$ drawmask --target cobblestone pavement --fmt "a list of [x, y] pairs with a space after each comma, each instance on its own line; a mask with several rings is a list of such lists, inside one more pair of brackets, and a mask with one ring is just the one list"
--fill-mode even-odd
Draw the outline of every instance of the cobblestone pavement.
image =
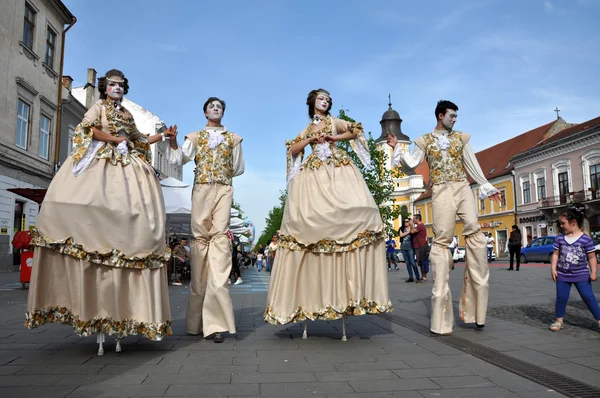
[[[109, 337], [105, 356], [97, 357], [94, 337], [80, 338], [65, 325], [47, 325], [30, 331], [23, 328], [27, 290], [21, 290], [17, 273], [0, 273], [0, 397], [163, 397], [191, 396], [206, 397], [254, 397], [258, 396], [339, 398], [344, 397], [512, 397], [557, 397], [561, 394], [444, 344], [444, 339], [417, 332], [378, 316], [350, 317], [347, 322], [348, 342], [341, 342], [341, 321], [309, 323], [309, 340], [301, 340], [302, 325], [273, 326], [264, 323], [262, 316], [265, 305], [269, 274], [250, 269], [243, 271], [244, 284], [231, 287], [238, 331], [235, 337], [229, 336], [222, 345], [184, 334], [184, 319], [187, 301], [187, 286], [170, 286], [170, 295], [174, 320], [174, 334], [157, 343], [130, 336], [123, 340], [123, 353], [114, 353], [114, 340]], [[600, 387], [600, 338], [592, 327], [593, 320], [575, 293], [565, 319], [571, 326], [557, 334], [548, 331], [554, 293], [548, 266], [524, 265], [518, 273], [505, 271], [505, 265], [498, 263], [491, 267], [490, 316], [482, 332], [458, 321], [454, 334], [502, 353]], [[406, 270], [389, 272], [390, 293], [395, 307], [394, 314], [427, 326], [430, 306], [431, 283], [420, 285], [405, 282]], [[451, 284], [456, 308], [464, 266], [459, 263], [451, 275]]]

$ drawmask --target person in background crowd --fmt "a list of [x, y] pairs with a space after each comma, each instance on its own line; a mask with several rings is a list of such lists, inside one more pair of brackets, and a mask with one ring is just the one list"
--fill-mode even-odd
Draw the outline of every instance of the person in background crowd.
[[520, 231], [517, 225], [513, 225], [512, 230], [510, 234], [508, 245], [510, 256], [510, 265], [508, 271], [513, 270], [513, 260], [516, 255], [516, 271], [519, 271], [520, 265], [520, 259], [522, 243], [522, 236]]
[[392, 235], [390, 235], [388, 240], [386, 242], [386, 256], [388, 271], [390, 271], [392, 262], [393, 262], [395, 271], [399, 270], [399, 269], [396, 258], [395, 251], [396, 241], [394, 240]]
[[267, 261], [267, 266], [268, 272], [272, 272], [272, 268], [273, 266], [276, 253], [278, 246], [278, 235], [274, 234], [270, 243], [268, 247], [269, 251], [269, 253]]
[[423, 282], [427, 281], [427, 276], [428, 271], [426, 267], [427, 253], [427, 233], [425, 225], [422, 222], [421, 214], [416, 214], [413, 218], [410, 224], [410, 231], [412, 235], [412, 242], [416, 257], [417, 263], [421, 271], [421, 281]]
[[488, 263], [491, 263], [492, 259], [493, 249], [494, 251], [494, 245], [495, 241], [491, 233], [488, 233], [486, 237], [487, 257]]
[[410, 233], [410, 229], [411, 219], [406, 218], [403, 222], [402, 226], [400, 227], [399, 234], [401, 242], [400, 250], [401, 250], [407, 269], [409, 277], [405, 282], [410, 282], [423, 283], [419, 273], [419, 269], [416, 264], [415, 258], [415, 254], [412, 241], [412, 234]]

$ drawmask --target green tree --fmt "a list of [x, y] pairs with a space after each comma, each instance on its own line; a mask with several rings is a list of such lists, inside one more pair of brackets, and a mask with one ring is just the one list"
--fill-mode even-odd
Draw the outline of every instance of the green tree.
[[280, 191], [279, 204], [271, 209], [268, 215], [265, 220], [265, 228], [262, 234], [257, 240], [255, 244], [255, 248], [258, 248], [261, 243], [265, 247], [270, 243], [273, 235], [277, 233], [281, 226], [285, 206], [287, 198], [287, 190], [283, 190], [285, 191]]
[[[355, 152], [352, 150], [348, 141], [344, 141], [338, 142], [338, 146], [347, 152], [354, 163], [360, 171], [375, 201], [379, 208], [384, 225], [386, 235], [392, 235], [397, 236], [398, 234], [394, 227], [394, 222], [401, 213], [400, 207], [392, 204], [392, 195], [394, 191], [394, 184], [392, 178], [398, 176], [398, 171], [393, 172], [385, 167], [388, 157], [387, 153], [378, 149], [370, 131], [367, 138], [368, 149], [369, 149], [371, 160], [371, 167], [365, 167], [360, 160]], [[355, 120], [348, 116], [346, 110], [341, 108], [337, 118], [351, 122], [355, 122]]]

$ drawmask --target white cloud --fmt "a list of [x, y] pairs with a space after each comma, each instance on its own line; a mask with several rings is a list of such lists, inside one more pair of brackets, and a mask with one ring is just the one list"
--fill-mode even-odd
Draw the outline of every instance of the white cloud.
[[554, 11], [554, 7], [550, 1], [548, 0], [546, 0], [544, 3], [544, 8], [546, 12], [552, 12]]

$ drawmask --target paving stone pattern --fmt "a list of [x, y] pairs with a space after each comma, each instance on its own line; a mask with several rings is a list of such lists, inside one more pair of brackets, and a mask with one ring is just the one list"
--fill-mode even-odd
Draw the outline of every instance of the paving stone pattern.
[[[236, 336], [228, 336], [222, 345], [185, 334], [184, 322], [188, 293], [187, 285], [169, 287], [174, 320], [174, 334], [159, 342], [133, 337], [123, 339], [123, 353], [114, 353], [114, 339], [108, 336], [105, 356], [97, 357], [95, 337], [80, 338], [65, 325], [47, 325], [31, 331], [23, 328], [27, 291], [21, 290], [17, 273], [0, 273], [0, 397], [221, 397], [362, 397], [507, 397], [537, 398], [562, 396], [547, 388], [446, 345], [443, 339], [421, 334], [378, 316], [350, 317], [347, 322], [348, 342], [341, 342], [341, 321], [309, 323], [309, 340], [301, 340], [303, 324], [275, 326], [264, 323], [263, 317], [269, 274], [252, 268], [243, 270], [244, 284], [231, 287], [238, 332]], [[455, 334], [504, 353], [551, 369], [595, 386], [600, 385], [600, 343], [598, 334], [587, 326], [585, 309], [575, 293], [567, 313], [573, 329], [561, 334], [547, 331], [548, 316], [554, 293], [547, 267], [522, 266], [520, 273], [507, 272], [502, 265], [491, 267], [490, 316], [483, 331], [475, 330], [471, 325], [457, 324]], [[404, 283], [408, 273], [403, 269], [389, 272], [390, 293], [397, 314], [426, 325], [429, 317], [431, 284]], [[463, 269], [460, 263], [451, 275], [456, 309]], [[531, 319], [523, 321], [522, 314], [531, 314]]]

